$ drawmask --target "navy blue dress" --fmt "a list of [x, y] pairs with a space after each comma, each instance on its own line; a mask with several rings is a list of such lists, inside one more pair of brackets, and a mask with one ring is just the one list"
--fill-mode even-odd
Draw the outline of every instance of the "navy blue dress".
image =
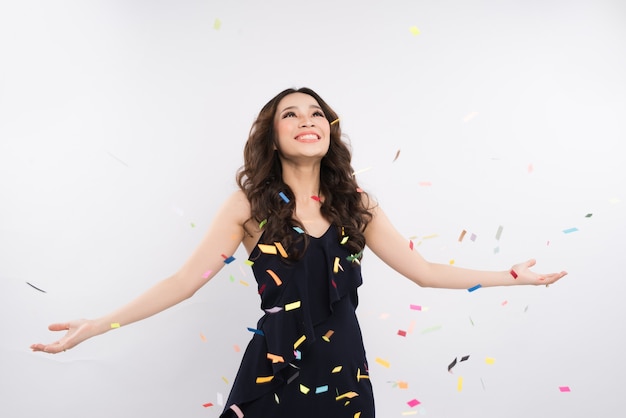
[[337, 418], [374, 418], [374, 401], [362, 336], [355, 312], [358, 302], [357, 289], [362, 283], [360, 264], [341, 243], [340, 227], [332, 226], [319, 238], [308, 236], [309, 244], [303, 257], [297, 262], [286, 260], [281, 253], [282, 247], [272, 242], [264, 242], [263, 234], [249, 258], [257, 283], [264, 315], [260, 319], [245, 352], [225, 408], [220, 417], [271, 418], [318, 418], [322, 416]]

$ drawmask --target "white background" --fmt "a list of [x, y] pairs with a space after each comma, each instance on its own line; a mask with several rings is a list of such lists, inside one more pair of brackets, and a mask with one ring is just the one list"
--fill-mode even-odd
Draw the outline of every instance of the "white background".
[[[193, 298], [152, 318], [91, 340], [65, 353], [53, 356], [29, 351], [29, 344], [57, 339], [46, 328], [49, 323], [105, 314], [177, 270], [196, 246], [221, 202], [236, 188], [234, 177], [251, 122], [265, 102], [285, 87], [312, 87], [338, 112], [353, 149], [353, 164], [362, 187], [374, 195], [399, 229], [428, 260], [482, 269], [507, 269], [513, 264], [536, 256], [538, 273], [567, 270], [569, 275], [552, 288], [501, 287], [475, 291], [420, 289], [369, 254], [365, 254], [359, 312], [368, 353], [379, 418], [419, 415], [434, 417], [621, 417], [625, 366], [623, 243], [626, 231], [626, 173], [623, 150], [626, 132], [626, 5], [616, 1], [289, 1], [276, 0], [2, 2], [0, 12], [0, 417], [217, 417], [226, 398], [250, 333], [259, 315], [258, 296], [243, 251]], [[471, 356], [448, 372], [448, 364], [466, 354]], [[376, 357], [389, 361], [389, 369], [375, 362]], [[410, 303], [430, 308], [412, 312]], [[406, 404], [413, 398], [422, 402], [417, 408]], [[405, 338], [396, 332], [413, 329]]]

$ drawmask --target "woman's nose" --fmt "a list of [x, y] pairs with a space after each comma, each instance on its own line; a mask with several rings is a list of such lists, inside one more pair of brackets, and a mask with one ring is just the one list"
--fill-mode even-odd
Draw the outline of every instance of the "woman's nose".
[[300, 125], [302, 127], [311, 127], [314, 125], [312, 120], [308, 117], [305, 117], [301, 120]]

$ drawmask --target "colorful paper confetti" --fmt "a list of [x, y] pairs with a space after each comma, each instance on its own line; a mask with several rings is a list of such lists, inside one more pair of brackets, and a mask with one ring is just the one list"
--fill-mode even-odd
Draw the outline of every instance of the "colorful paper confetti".
[[213, 27], [215, 30], [219, 30], [221, 27], [221, 23], [220, 19], [216, 18], [214, 22]]
[[116, 329], [121, 327], [120, 323], [114, 322], [116, 323], [111, 323], [110, 325], [111, 329]]
[[571, 392], [571, 390], [569, 386], [560, 386], [559, 389], [560, 392]]
[[281, 198], [285, 203], [289, 203], [290, 201], [286, 195], [282, 191], [278, 193]]
[[43, 293], [47, 293], [47, 292], [35, 286], [28, 282], [25, 283], [27, 284], [33, 288]]
[[416, 399], [413, 399], [407, 402], [408, 406], [412, 408], [420, 404], [421, 402]]
[[503, 226], [500, 225], [498, 228], [495, 236], [496, 240], [500, 240], [501, 235], [503, 231]]
[[375, 362], [379, 364], [384, 367], [388, 368], [390, 367], [390, 363], [387, 361], [381, 358], [377, 358], [379, 357], [375, 358]]
[[465, 236], [467, 232], [467, 231], [463, 229], [458, 239], [458, 242], [462, 242], [462, 241]]
[[410, 33], [414, 36], [420, 35], [421, 32], [420, 31], [417, 27], [418, 26], [411, 26], [409, 29]]
[[578, 228], [574, 227], [572, 228], [571, 228], [563, 230], [563, 233], [567, 234], [578, 231]]
[[469, 291], [467, 292], [472, 292], [482, 287], [481, 283], [467, 289]]

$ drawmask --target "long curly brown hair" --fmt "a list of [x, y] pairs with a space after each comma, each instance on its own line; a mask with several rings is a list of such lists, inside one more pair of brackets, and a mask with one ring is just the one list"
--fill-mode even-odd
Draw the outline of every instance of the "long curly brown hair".
[[[244, 165], [238, 170], [236, 178], [239, 186], [246, 195], [251, 207], [251, 217], [248, 221], [263, 224], [265, 239], [269, 242], [280, 242], [288, 250], [290, 259], [299, 259], [307, 245], [309, 237], [305, 233], [294, 234], [294, 226], [304, 230], [303, 225], [294, 217], [295, 205], [294, 193], [282, 179], [282, 167], [275, 145], [277, 139], [274, 127], [274, 120], [279, 102], [286, 96], [293, 93], [304, 93], [314, 98], [331, 124], [329, 150], [321, 160], [320, 181], [320, 193], [323, 198], [321, 205], [321, 213], [334, 227], [338, 228], [340, 239], [352, 254], [360, 254], [365, 245], [364, 231], [372, 216], [368, 209], [369, 197], [360, 190], [354, 177], [351, 162], [351, 151], [347, 143], [343, 141], [340, 124], [336, 112], [315, 92], [309, 88], [288, 89], [281, 92], [264, 105], [252, 126], [244, 150]], [[289, 202], [281, 197], [281, 191]], [[294, 244], [303, 242], [304, 246]]]

